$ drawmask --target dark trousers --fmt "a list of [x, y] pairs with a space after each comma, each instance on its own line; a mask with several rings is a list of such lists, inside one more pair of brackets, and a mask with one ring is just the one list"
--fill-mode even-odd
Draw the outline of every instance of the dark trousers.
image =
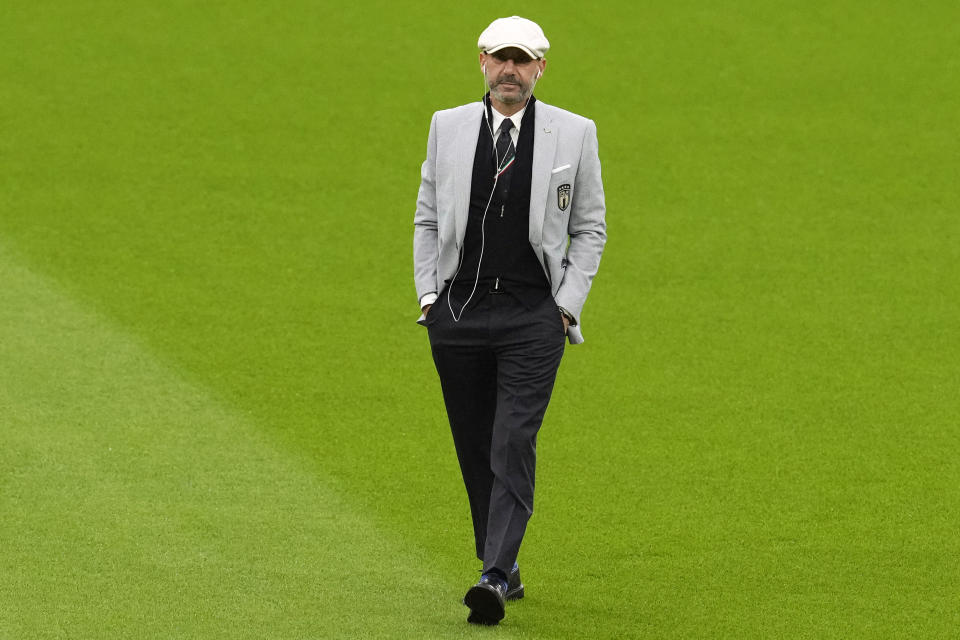
[[[498, 569], [508, 575], [515, 561], [533, 508], [537, 435], [549, 401], [564, 348], [565, 339], [562, 318], [551, 295], [547, 295], [530, 309], [508, 293], [484, 293], [477, 302], [471, 304], [457, 323], [453, 321], [445, 293], [433, 304], [426, 320], [435, 364], [440, 378], [444, 400], [472, 514], [477, 557], [483, 561], [484, 571]], [[454, 303], [454, 311], [459, 314], [461, 308]]]

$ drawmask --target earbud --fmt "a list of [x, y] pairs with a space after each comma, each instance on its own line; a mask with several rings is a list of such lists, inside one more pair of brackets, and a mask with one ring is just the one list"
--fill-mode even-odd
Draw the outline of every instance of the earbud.
[[486, 64], [482, 65], [482, 71], [485, 76], [485, 65]]
[[537, 74], [536, 79], [539, 79], [541, 77], [542, 73], [542, 71], [538, 70]]

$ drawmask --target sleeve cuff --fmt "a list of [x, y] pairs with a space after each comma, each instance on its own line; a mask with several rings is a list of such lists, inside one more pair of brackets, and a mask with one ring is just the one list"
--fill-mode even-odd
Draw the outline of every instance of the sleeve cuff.
[[437, 300], [438, 296], [436, 292], [431, 292], [423, 295], [420, 299], [419, 303], [422, 310], [425, 306], [433, 304]]

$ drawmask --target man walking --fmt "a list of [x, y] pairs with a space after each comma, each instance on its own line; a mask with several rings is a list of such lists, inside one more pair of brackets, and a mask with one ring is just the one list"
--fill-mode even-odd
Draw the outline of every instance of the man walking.
[[482, 577], [464, 596], [472, 624], [497, 624], [504, 616], [504, 601], [524, 596], [516, 560], [533, 506], [536, 437], [546, 411], [567, 338], [572, 345], [583, 342], [581, 313], [606, 240], [604, 197], [594, 122], [536, 100], [531, 91], [544, 72], [549, 43], [538, 24], [516, 16], [496, 20], [479, 36], [479, 62], [489, 93], [477, 102], [433, 114], [414, 221], [414, 272], [422, 315], [419, 322], [426, 325], [472, 515], [477, 557], [483, 561]]

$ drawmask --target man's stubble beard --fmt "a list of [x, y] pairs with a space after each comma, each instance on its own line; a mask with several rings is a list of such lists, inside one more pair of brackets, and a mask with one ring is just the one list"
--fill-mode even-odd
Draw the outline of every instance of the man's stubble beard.
[[532, 81], [529, 86], [524, 85], [518, 78], [513, 77], [508, 80], [513, 81], [515, 80], [520, 89], [519, 93], [515, 94], [505, 95], [498, 90], [499, 85], [504, 79], [499, 79], [495, 82], [489, 85], [491, 93], [499, 102], [509, 105], [524, 103], [529, 98], [536, 83], [536, 80]]

